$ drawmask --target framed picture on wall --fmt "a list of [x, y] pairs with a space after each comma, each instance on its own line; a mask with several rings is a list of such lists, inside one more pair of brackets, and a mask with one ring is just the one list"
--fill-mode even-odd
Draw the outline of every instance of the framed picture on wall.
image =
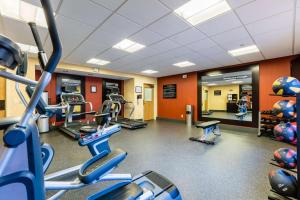
[[136, 86], [135, 89], [135, 93], [142, 93], [142, 87], [140, 86]]
[[97, 87], [95, 86], [91, 86], [91, 93], [96, 93], [97, 91]]
[[168, 85], [163, 85], [163, 98], [166, 99], [176, 99], [177, 95], [177, 93], [176, 84], [166, 84]]
[[214, 90], [214, 96], [221, 96], [221, 90]]

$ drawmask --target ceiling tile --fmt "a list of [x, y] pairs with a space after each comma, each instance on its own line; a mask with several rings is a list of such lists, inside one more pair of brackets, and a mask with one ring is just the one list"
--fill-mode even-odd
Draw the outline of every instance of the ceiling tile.
[[154, 49], [150, 47], [146, 47], [148, 48], [144, 48], [137, 52], [135, 54], [142, 57], [148, 57], [158, 54], [158, 52]]
[[[36, 43], [34, 41], [34, 39], [29, 26], [27, 23], [9, 18], [3, 17], [2, 17], [4, 32], [3, 32], [6, 36], [10, 38], [16, 42], [33, 45], [35, 45], [36, 47]], [[45, 41], [47, 34], [47, 29], [37, 26], [41, 40], [43, 43]]]
[[63, 59], [68, 62], [80, 64], [86, 63], [86, 61], [90, 59], [96, 57], [96, 55], [108, 48], [110, 48], [110, 46], [106, 45], [103, 43], [94, 43], [93, 41], [89, 40], [87, 40], [69, 56], [67, 58]]
[[242, 45], [254, 44], [248, 33], [244, 27], [240, 27], [235, 29], [234, 29], [217, 35], [212, 37], [211, 38], [211, 39], [224, 48], [229, 50], [231, 49], [238, 48]]
[[160, 35], [154, 32], [147, 29], [143, 29], [143, 30], [137, 33], [130, 37], [130, 39], [131, 39], [137, 42], [145, 45], [149, 45], [163, 39], [164, 38]]
[[227, 1], [232, 9], [234, 9], [246, 4], [252, 2], [256, 0], [227, 0]]
[[[24, 1], [39, 7], [42, 7], [41, 4], [40, 0], [22, 0]], [[51, 5], [54, 11], [55, 10], [56, 10], [61, 0], [51, 0]]]
[[182, 31], [189, 28], [190, 26], [186, 23], [182, 21], [179, 17], [175, 16], [173, 13], [165, 17], [154, 23], [148, 27], [149, 29], [166, 37], [168, 37], [172, 35]]
[[268, 18], [246, 25], [246, 27], [251, 35], [255, 35], [262, 34], [274, 31], [274, 30], [285, 29], [292, 29], [293, 25], [293, 19], [294, 15], [293, 11], [288, 11]]
[[191, 28], [187, 30], [173, 36], [170, 39], [182, 45], [183, 45], [197, 41], [204, 39], [206, 36], [198, 30], [195, 28]]
[[292, 10], [294, 6], [294, 0], [283, 0], [285, 1], [277, 0], [258, 0], [247, 4], [235, 10], [243, 22], [245, 24], [246, 24], [272, 16], [289, 10]]
[[112, 12], [109, 10], [97, 4], [90, 1], [80, 1], [68, 0], [64, 0], [59, 11], [59, 14], [69, 17], [82, 23], [88, 24], [88, 25], [96, 27], [97, 26], [109, 16]]
[[159, 1], [166, 5], [170, 8], [174, 10], [178, 8], [190, 0], [161, 0]]
[[187, 45], [187, 47], [192, 49], [200, 53], [201, 53], [202, 50], [215, 46], [216, 46], [216, 42], [215, 44], [211, 39], [208, 38], [195, 42], [192, 43]]
[[241, 63], [235, 58], [231, 56], [225, 52], [226, 53], [215, 54], [213, 58], [210, 58], [216, 63], [221, 65], [219, 66], [227, 66], [239, 64]]
[[[93, 29], [92, 27], [87, 25], [71, 19], [58, 14], [56, 20], [57, 24], [57, 28], [59, 32], [60, 37], [63, 49], [63, 57], [67, 56], [80, 42], [84, 40]], [[49, 37], [45, 46], [48, 50], [50, 48]], [[81, 28], [79, 30], [78, 26], [79, 27]]]
[[156, 0], [150, 0], [152, 1], [146, 0], [131, 0], [127, 2], [117, 11], [117, 12], [122, 15], [137, 23], [142, 25], [145, 26], [147, 25], [170, 12], [170, 10], [168, 9], [159, 2]]
[[142, 27], [139, 25], [117, 14], [115, 14], [110, 18], [97, 30], [102, 31], [104, 31], [110, 34], [122, 35], [125, 38], [141, 29]]
[[209, 36], [215, 35], [221, 33], [238, 27], [242, 25], [240, 21], [236, 15], [231, 11], [229, 11], [212, 19], [198, 25], [196, 27], [203, 32]]
[[101, 5], [113, 11], [117, 9], [120, 5], [126, 1], [128, 0], [90, 0], [93, 2]]
[[112, 61], [128, 55], [130, 54], [126, 52], [121, 50], [111, 48], [111, 49], [108, 50], [97, 56], [100, 58], [105, 60]]
[[268, 59], [272, 58], [285, 56], [293, 54], [292, 53], [292, 41], [293, 39], [291, 30], [281, 29], [283, 30], [279, 30], [268, 33], [255, 36], [254, 35], [254, 40], [255, 40], [258, 47], [266, 58]]
[[202, 49], [204, 50], [197, 52], [201, 55], [212, 58], [214, 57], [214, 55], [226, 52], [226, 51], [218, 46], [213, 46], [213, 47]]
[[153, 45], [151, 45], [151, 48], [155, 50], [159, 53], [159, 52], [163, 52], [179, 47], [179, 45], [177, 45], [177, 44], [173, 42], [168, 39], [166, 39], [164, 40], [159, 42]]
[[[295, 42], [294, 46], [295, 44], [294, 54], [299, 54], [300, 52], [300, 7], [298, 7], [296, 11], [295, 27]], [[297, 1], [300, 2], [300, 0]]]

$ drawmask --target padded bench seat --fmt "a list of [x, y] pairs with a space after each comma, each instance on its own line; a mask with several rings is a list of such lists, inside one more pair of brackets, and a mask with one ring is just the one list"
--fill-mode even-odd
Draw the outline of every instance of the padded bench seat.
[[11, 125], [18, 123], [20, 120], [20, 118], [18, 117], [7, 117], [9, 118], [4, 118], [0, 120], [0, 130], [2, 130], [6, 129]]
[[215, 120], [212, 121], [210, 121], [201, 123], [197, 123], [195, 126], [198, 128], [204, 128], [202, 129], [208, 128], [212, 126], [214, 126], [222, 122]]

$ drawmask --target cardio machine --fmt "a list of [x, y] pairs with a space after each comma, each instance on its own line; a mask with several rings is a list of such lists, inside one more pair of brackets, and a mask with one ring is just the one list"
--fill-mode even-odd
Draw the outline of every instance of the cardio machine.
[[[112, 112], [113, 112], [112, 115], [113, 117], [111, 121], [111, 124], [119, 124], [123, 127], [125, 128], [132, 129], [145, 128], [147, 125], [147, 123], [143, 121], [130, 119], [135, 109], [133, 102], [129, 102], [125, 100], [125, 99], [122, 95], [115, 93], [111, 94], [109, 94], [108, 97], [115, 105], [115, 107]], [[130, 104], [132, 109], [131, 110], [129, 114], [129, 117], [127, 118], [120, 117], [119, 115], [121, 111], [122, 105], [124, 106], [126, 104]]]
[[[77, 115], [95, 115], [96, 113], [93, 109], [92, 103], [90, 102], [85, 101], [84, 97], [79, 93], [62, 93], [61, 96], [61, 101], [63, 105], [66, 105], [65, 114], [65, 120], [63, 125], [59, 127], [60, 130], [73, 138], [77, 140], [80, 138], [80, 131], [79, 131], [82, 126], [84, 126], [83, 123], [77, 122], [73, 122], [73, 117]], [[84, 105], [89, 105], [89, 107], [90, 111], [79, 113], [74, 113], [74, 110], [76, 106], [81, 106]], [[86, 125], [90, 124], [89, 123], [88, 121]]]
[[[49, 0], [41, 0], [45, 14], [53, 49], [52, 55], [45, 65], [41, 65], [43, 72], [41, 77], [38, 82], [4, 71], [0, 71], [0, 76], [13, 80], [26, 85], [35, 85], [35, 89], [21, 118], [18, 123], [9, 119], [0, 120], [0, 129], [4, 131], [3, 138], [4, 145], [0, 146], [0, 194], [1, 198], [13, 200], [16, 199], [23, 199], [42, 200], [46, 199], [45, 191], [52, 190], [60, 190], [50, 199], [57, 199], [68, 190], [78, 189], [97, 182], [115, 180], [117, 183], [89, 197], [90, 200], [95, 199], [149, 199], [180, 200], [181, 198], [179, 191], [172, 183], [162, 176], [154, 172], [147, 172], [133, 179], [128, 174], [111, 174], [112, 170], [125, 159], [127, 153], [119, 149], [115, 150], [110, 153], [106, 151], [97, 154], [80, 166], [77, 172], [77, 178], [72, 181], [52, 180], [54, 178], [64, 174], [64, 170], [58, 173], [52, 174], [52, 177], [44, 177], [42, 162], [42, 158], [38, 130], [33, 115], [36, 106], [41, 98], [42, 93], [50, 81], [53, 73], [60, 59], [62, 50], [56, 27], [52, 8]], [[23, 56], [19, 47], [12, 41], [6, 37], [0, 35], [0, 64], [5, 67], [14, 70], [23, 63]], [[39, 49], [39, 56], [45, 56], [41, 49], [40, 42], [36, 42]]]
[[247, 98], [244, 94], [238, 101], [237, 104], [239, 113], [235, 114], [235, 115], [239, 120], [243, 121], [245, 117], [246, 117], [248, 112], [247, 109]]

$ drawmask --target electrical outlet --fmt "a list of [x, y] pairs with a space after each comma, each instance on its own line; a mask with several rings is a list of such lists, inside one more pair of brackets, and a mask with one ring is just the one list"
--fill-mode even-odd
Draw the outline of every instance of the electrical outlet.
[[181, 114], [181, 118], [183, 118], [183, 114]]

